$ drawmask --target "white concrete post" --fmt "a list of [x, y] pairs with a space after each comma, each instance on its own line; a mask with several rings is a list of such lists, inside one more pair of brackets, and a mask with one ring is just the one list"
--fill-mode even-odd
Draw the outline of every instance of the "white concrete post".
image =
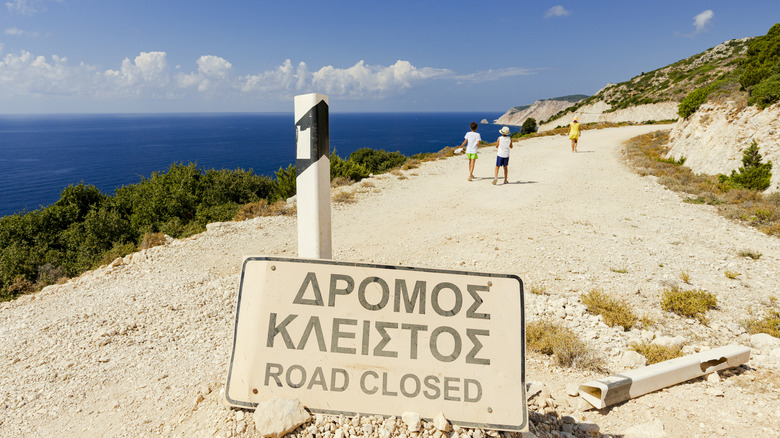
[[328, 96], [312, 93], [304, 95], [295, 96], [294, 103], [297, 148], [296, 159], [297, 176], [296, 180], [297, 194], [298, 245], [298, 255], [303, 258], [332, 259], [331, 230], [330, 177], [329, 144]]

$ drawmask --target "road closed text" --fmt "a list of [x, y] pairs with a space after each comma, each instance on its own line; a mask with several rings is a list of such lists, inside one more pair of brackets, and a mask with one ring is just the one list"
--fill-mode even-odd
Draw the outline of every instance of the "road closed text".
[[301, 365], [293, 365], [286, 367], [279, 363], [267, 362], [265, 371], [264, 386], [284, 387], [336, 392], [343, 392], [355, 384], [364, 395], [400, 396], [411, 398], [422, 396], [430, 400], [442, 400], [473, 403], [481, 401], [482, 395], [482, 384], [476, 379], [432, 375], [420, 376], [408, 372], [402, 375], [385, 371], [365, 370], [356, 371], [354, 376], [346, 369], [338, 368], [324, 369], [320, 366], [309, 369]]

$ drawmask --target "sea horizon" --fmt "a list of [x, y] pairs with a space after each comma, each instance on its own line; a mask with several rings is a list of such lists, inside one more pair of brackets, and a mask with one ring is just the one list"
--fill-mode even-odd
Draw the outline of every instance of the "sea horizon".
[[[0, 217], [37, 210], [58, 201], [61, 190], [70, 185], [82, 183], [96, 186], [101, 192], [111, 195], [118, 187], [136, 183], [156, 172], [164, 172], [174, 163], [196, 163], [199, 169], [251, 169], [256, 174], [272, 177], [277, 170], [295, 163], [295, 135], [293, 112], [176, 112], [172, 113], [98, 113], [0, 114]], [[470, 122], [487, 119], [489, 123], [479, 125], [484, 141], [494, 141], [500, 127], [492, 123], [504, 112], [330, 112], [330, 150], [343, 158], [363, 147], [401, 152], [406, 155], [438, 151], [445, 147], [460, 145]]]

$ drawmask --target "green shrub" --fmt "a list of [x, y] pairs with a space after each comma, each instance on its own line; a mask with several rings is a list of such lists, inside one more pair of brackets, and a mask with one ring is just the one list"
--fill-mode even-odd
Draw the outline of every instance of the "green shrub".
[[350, 160], [345, 160], [338, 156], [339, 155], [332, 154], [330, 160], [330, 179], [341, 177], [357, 182], [369, 176], [371, 172], [361, 164]]
[[682, 100], [678, 106], [678, 115], [683, 118], [687, 118], [695, 112], [706, 100], [712, 90], [712, 86], [704, 86], [706, 87], [699, 88], [692, 91]]
[[778, 61], [780, 61], [780, 22], [772, 26], [766, 35], [755, 38], [749, 42], [745, 58], [742, 64], [743, 71], [739, 78], [739, 81], [743, 88], [748, 89], [772, 75], [774, 69]]
[[750, 104], [756, 104], [759, 108], [763, 109], [779, 101], [780, 101], [780, 74], [774, 74], [753, 87], [749, 101]]
[[522, 126], [520, 131], [520, 135], [524, 135], [536, 132], [538, 131], [537, 121], [533, 118], [528, 117], [524, 122]]
[[695, 318], [703, 323], [707, 323], [706, 311], [717, 307], [717, 298], [712, 294], [703, 290], [682, 290], [676, 286], [663, 292], [661, 299], [661, 306], [664, 310], [672, 312], [681, 316]]
[[649, 365], [662, 362], [683, 356], [681, 347], [676, 345], [664, 346], [652, 343], [644, 340], [641, 344], [635, 342], [631, 344], [631, 348], [643, 356], [647, 359], [647, 365]]
[[400, 166], [410, 158], [398, 152], [388, 152], [384, 150], [378, 150], [367, 148], [361, 148], [350, 154], [348, 161], [360, 165], [370, 173], [376, 174], [383, 173], [389, 170]]
[[558, 365], [566, 367], [575, 367], [594, 370], [600, 370], [602, 366], [602, 359], [591, 349], [578, 338], [574, 332], [567, 328], [550, 321], [535, 321], [526, 324], [526, 340], [528, 348], [537, 352], [554, 357]]
[[275, 173], [276, 183], [274, 187], [273, 194], [269, 200], [273, 201], [278, 200], [285, 200], [295, 195], [297, 190], [296, 185], [297, 172], [295, 166], [291, 164], [285, 169], [281, 168]]
[[625, 330], [629, 330], [637, 323], [638, 318], [626, 301], [617, 300], [609, 296], [599, 289], [594, 289], [586, 294], [581, 295], [581, 299], [590, 313], [602, 316], [606, 324], [611, 327], [620, 326]]
[[780, 312], [776, 309], [769, 309], [763, 318], [754, 318], [747, 321], [745, 323], [747, 330], [750, 334], [765, 333], [771, 335], [771, 336], [780, 338]]
[[759, 191], [764, 191], [771, 185], [771, 174], [772, 162], [762, 163], [762, 158], [757, 144], [754, 140], [749, 147], [744, 151], [742, 160], [743, 166], [736, 170], [732, 171], [731, 176], [719, 175], [719, 182], [729, 187], [742, 188]]

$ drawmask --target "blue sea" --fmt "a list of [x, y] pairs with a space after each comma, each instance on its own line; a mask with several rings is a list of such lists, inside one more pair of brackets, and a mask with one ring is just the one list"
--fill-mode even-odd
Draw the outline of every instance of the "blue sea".
[[[34, 210], [58, 201], [62, 188], [82, 182], [93, 185], [106, 194], [112, 194], [117, 187], [136, 183], [155, 172], [165, 172], [172, 163], [196, 163], [201, 169], [251, 169], [257, 174], [273, 176], [274, 172], [295, 162], [295, 131], [293, 114], [243, 114], [89, 115], [50, 115], [0, 116], [0, 216]], [[502, 115], [498, 112], [476, 113], [330, 113], [330, 148], [344, 158], [357, 149], [365, 147], [395, 151], [408, 155], [423, 152], [435, 152], [445, 147], [461, 145], [470, 122], [485, 119], [491, 122]], [[479, 131], [485, 141], [495, 141], [501, 125], [480, 125]]]

